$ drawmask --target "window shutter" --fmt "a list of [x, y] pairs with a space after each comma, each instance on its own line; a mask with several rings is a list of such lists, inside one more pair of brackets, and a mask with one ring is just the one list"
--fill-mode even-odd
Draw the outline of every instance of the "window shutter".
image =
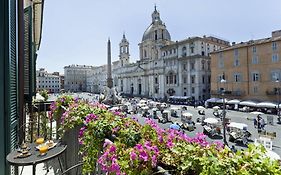
[[0, 93], [1, 104], [0, 113], [0, 131], [1, 135], [0, 140], [1, 144], [0, 163], [0, 174], [7, 175], [16, 173], [14, 168], [10, 168], [7, 163], [5, 159], [7, 154], [16, 148], [17, 142], [18, 113], [18, 89], [17, 72], [18, 68], [17, 55], [17, 7], [16, 1], [12, 0], [4, 0], [0, 7], [0, 57], [1, 65], [0, 72], [1, 76]]

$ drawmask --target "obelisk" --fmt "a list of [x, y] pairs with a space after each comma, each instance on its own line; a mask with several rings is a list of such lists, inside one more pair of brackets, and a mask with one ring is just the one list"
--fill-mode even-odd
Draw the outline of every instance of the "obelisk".
[[108, 53], [107, 58], [108, 56], [107, 61], [107, 87], [111, 89], [113, 86], [112, 72], [111, 67], [111, 48], [110, 37], [108, 40], [108, 47], [107, 49]]

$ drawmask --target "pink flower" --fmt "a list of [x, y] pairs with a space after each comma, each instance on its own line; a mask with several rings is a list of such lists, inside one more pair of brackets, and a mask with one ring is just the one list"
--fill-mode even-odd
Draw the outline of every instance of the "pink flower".
[[110, 153], [114, 153], [116, 150], [116, 146], [115, 145], [111, 145], [110, 149], [109, 150]]
[[135, 160], [137, 156], [137, 154], [133, 151], [131, 151], [130, 154], [130, 158], [131, 160]]
[[156, 167], [157, 164], [157, 160], [156, 155], [153, 155], [151, 159], [152, 159], [152, 166], [155, 167]]
[[139, 155], [139, 157], [145, 161], [145, 162], [148, 161], [148, 156], [146, 152], [145, 151], [141, 151]]
[[168, 148], [172, 148], [174, 146], [174, 142], [173, 144], [172, 140], [169, 139], [166, 145]]

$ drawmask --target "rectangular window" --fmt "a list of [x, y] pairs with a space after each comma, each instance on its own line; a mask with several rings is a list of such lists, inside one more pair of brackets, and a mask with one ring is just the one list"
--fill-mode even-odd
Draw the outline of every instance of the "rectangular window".
[[186, 63], [184, 63], [183, 66], [183, 70], [186, 70]]
[[271, 73], [271, 81], [281, 80], [280, 79], [281, 72], [277, 70], [273, 70]]
[[223, 57], [220, 57], [219, 60], [218, 65], [219, 63], [218, 67], [220, 68], [224, 68], [224, 62]]
[[279, 61], [279, 59], [278, 54], [273, 54], [272, 57], [272, 62], [274, 62], [274, 63]]
[[191, 70], [194, 70], [195, 68], [195, 63], [192, 62], [191, 65]]
[[190, 50], [191, 54], [195, 53], [194, 52], [194, 47], [191, 47]]
[[158, 79], [159, 78], [155, 77], [155, 84], [158, 84]]
[[235, 57], [234, 60], [234, 66], [236, 67], [240, 65], [240, 62], [238, 57]]
[[201, 65], [203, 71], [205, 68], [205, 62], [202, 62], [202, 67]]
[[252, 52], [255, 53], [256, 53], [256, 46], [253, 46], [252, 48]]
[[277, 50], [277, 43], [276, 42], [272, 42], [272, 49], [273, 51]]
[[256, 94], [258, 93], [258, 86], [254, 86], [253, 89], [253, 93]]
[[255, 54], [252, 58], [252, 64], [258, 64], [258, 56], [256, 55]]
[[252, 73], [252, 81], [260, 81], [260, 77], [259, 73]]
[[191, 78], [191, 83], [194, 84], [195, 82], [195, 75], [192, 75]]
[[234, 49], [234, 57], [238, 57], [239, 55], [238, 49]]
[[167, 85], [169, 81], [169, 77], [167, 76], [166, 76], [166, 83]]
[[174, 75], [174, 84], [178, 83], [177, 82], [176, 75]]
[[195, 88], [193, 86], [191, 90], [194, 95], [195, 92]]
[[205, 84], [205, 76], [203, 74], [202, 79], [202, 83]]
[[187, 82], [187, 77], [184, 76], [183, 79], [183, 83], [186, 84]]

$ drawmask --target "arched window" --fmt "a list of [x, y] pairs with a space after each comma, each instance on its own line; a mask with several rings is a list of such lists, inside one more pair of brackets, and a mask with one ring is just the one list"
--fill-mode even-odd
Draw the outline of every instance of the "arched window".
[[148, 51], [144, 50], [144, 58], [148, 57], [147, 56], [147, 52]]
[[155, 30], [155, 40], [157, 40], [157, 30]]
[[186, 52], [186, 48], [185, 45], [182, 49], [182, 56], [186, 56], [187, 55]]

